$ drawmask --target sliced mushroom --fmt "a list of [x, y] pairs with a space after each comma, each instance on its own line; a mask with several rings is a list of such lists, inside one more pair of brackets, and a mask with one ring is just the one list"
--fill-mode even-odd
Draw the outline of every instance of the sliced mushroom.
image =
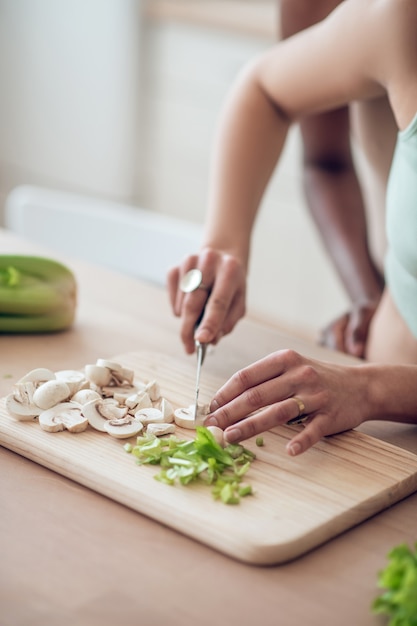
[[198, 407], [197, 415], [194, 420], [194, 415], [195, 405], [191, 405], [187, 408], [180, 408], [175, 410], [174, 415], [174, 420], [177, 425], [184, 428], [190, 429], [194, 429], [198, 426], [202, 424], [205, 417], [208, 413], [208, 405], [202, 405]]
[[137, 391], [136, 386], [127, 384], [117, 386], [115, 385], [102, 386], [101, 391], [102, 395], [106, 397], [113, 397], [116, 395], [119, 399], [123, 397], [123, 400], [130, 395], [131, 395]]
[[174, 411], [174, 420], [177, 425], [184, 428], [191, 429], [195, 429], [196, 425], [194, 417], [194, 410], [193, 406], [186, 408], [179, 408]]
[[117, 373], [121, 373], [123, 369], [122, 365], [116, 362], [110, 360], [99, 358], [96, 361], [96, 365], [107, 369], [111, 372]]
[[[201, 418], [204, 418], [209, 414], [210, 410], [209, 405], [207, 404], [201, 404], [203, 405], [198, 405], [197, 410], [197, 416]], [[193, 407], [194, 409], [194, 405], [192, 405]]]
[[133, 384], [134, 376], [134, 371], [130, 369], [121, 367], [121, 371], [112, 371], [112, 376], [115, 380], [117, 384], [121, 384], [125, 383], [129, 384]]
[[101, 387], [97, 385], [91, 381], [89, 381], [89, 388], [94, 391], [96, 391], [102, 398], [102, 391]]
[[128, 368], [124, 368], [121, 364], [105, 359], [97, 359], [96, 364], [97, 366], [106, 368], [110, 371], [112, 380], [113, 380], [116, 386], [125, 383], [132, 384], [134, 377], [134, 371]]
[[34, 391], [33, 398], [34, 403], [42, 409], [45, 410], [50, 408], [68, 399], [71, 394], [69, 386], [63, 381], [56, 379], [45, 382]]
[[83, 405], [93, 400], [100, 400], [101, 396], [98, 392], [94, 390], [89, 388], [90, 389], [81, 389], [74, 394], [71, 398], [71, 400], [80, 404]]
[[85, 366], [84, 370], [86, 378], [92, 383], [93, 383], [99, 387], [102, 387], [110, 384], [111, 378], [111, 371], [107, 368], [99, 365], [89, 364]]
[[160, 403], [160, 407], [159, 407], [162, 412], [164, 416], [164, 422], [169, 423], [175, 422], [174, 421], [174, 410], [171, 404], [166, 398], [162, 398]]
[[102, 416], [109, 420], [116, 419], [121, 419], [126, 416], [128, 411], [127, 407], [120, 407], [118, 404], [102, 400], [102, 401], [97, 402], [97, 409]]
[[35, 383], [30, 381], [26, 382], [20, 382], [16, 383], [13, 387], [12, 394], [16, 401], [26, 405], [34, 404], [33, 397], [34, 393], [36, 389]]
[[109, 420], [104, 424], [104, 428], [107, 433], [113, 437], [122, 439], [138, 435], [143, 429], [143, 424], [139, 420], [127, 414], [124, 418], [118, 419]]
[[100, 397], [87, 403], [82, 406], [82, 413], [88, 420], [88, 421], [93, 428], [102, 432], [106, 432], [105, 425], [109, 420], [116, 419], [120, 419], [125, 417], [127, 413], [127, 407], [120, 407], [114, 399], [104, 399]]
[[140, 391], [136, 393], [126, 397], [124, 401], [129, 410], [129, 412], [134, 411], [136, 412], [137, 410], [147, 408], [152, 408], [152, 402], [149, 395], [146, 391]]
[[88, 425], [88, 420], [81, 414], [81, 406], [73, 402], [64, 402], [52, 407], [49, 409], [41, 412], [39, 416], [39, 423], [41, 428], [49, 432], [58, 432], [67, 429], [69, 432], [76, 433], [84, 431]]
[[175, 427], [173, 423], [151, 423], [147, 425], [146, 433], [147, 435], [162, 436], [167, 434], [171, 434], [175, 433]]
[[65, 382], [69, 387], [71, 396], [81, 389], [89, 388], [89, 382], [83, 373], [79, 371], [75, 370], [61, 370], [55, 372], [56, 378]]
[[207, 429], [211, 432], [218, 444], [224, 447], [225, 443], [224, 436], [224, 431], [220, 428], [216, 426], [208, 426]]
[[102, 432], [107, 432], [118, 437], [128, 437], [138, 433], [147, 425], [159, 435], [174, 432], [174, 413], [172, 405], [162, 396], [159, 384], [155, 379], [144, 382], [134, 378], [134, 370], [127, 368], [116, 362], [105, 359], [97, 359], [96, 364], [87, 364], [83, 372], [76, 370], [61, 370], [54, 372], [45, 368], [38, 368], [29, 372], [16, 384], [13, 393], [6, 398], [6, 407], [9, 413], [18, 420], [29, 420], [39, 416], [41, 428], [53, 432], [67, 429], [74, 433], [84, 430], [88, 424]]
[[145, 390], [149, 395], [149, 396], [153, 402], [158, 401], [161, 397], [161, 392], [159, 383], [155, 380], [152, 380], [145, 385]]
[[20, 383], [33, 382], [37, 386], [41, 385], [47, 381], [55, 379], [55, 374], [53, 371], [46, 368], [37, 368], [30, 371], [21, 378], [18, 382]]
[[6, 397], [6, 408], [10, 415], [20, 421], [28, 421], [38, 416], [42, 409], [36, 405], [33, 400], [33, 395], [36, 389], [35, 384], [30, 381], [26, 382], [19, 382], [14, 385], [12, 393]]
[[135, 414], [135, 418], [141, 421], [144, 426], [146, 426], [151, 423], [164, 423], [164, 414], [159, 409], [153, 408], [145, 408], [138, 410]]

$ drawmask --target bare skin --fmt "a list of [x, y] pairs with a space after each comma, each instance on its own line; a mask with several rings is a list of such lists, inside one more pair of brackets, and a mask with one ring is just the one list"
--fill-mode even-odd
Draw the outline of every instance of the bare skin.
[[[305, 116], [340, 108], [355, 100], [370, 100], [388, 97], [398, 128], [406, 129], [417, 111], [417, 6], [413, 0], [350, 0], [343, 2], [326, 20], [280, 43], [254, 61], [239, 77], [226, 103], [219, 129], [214, 155], [208, 218], [203, 250], [170, 273], [169, 282], [171, 301], [175, 310], [183, 319], [182, 337], [188, 352], [194, 349], [193, 327], [207, 299], [207, 292], [200, 290], [184, 296], [178, 293], [178, 279], [190, 266], [199, 267], [211, 291], [205, 314], [195, 336], [201, 342], [217, 341], [220, 332], [229, 332], [244, 310], [246, 273], [249, 262], [251, 232], [262, 195], [281, 153], [289, 126]], [[304, 428], [289, 442], [288, 453], [300, 454], [324, 436], [354, 427], [366, 420], [387, 419], [417, 423], [417, 364], [397, 365], [404, 341], [412, 343], [417, 350], [417, 342], [405, 327], [404, 334], [392, 340], [390, 349], [394, 364], [390, 364], [390, 355], [384, 357], [384, 363], [367, 363], [346, 367], [312, 360], [291, 351], [273, 353], [234, 375], [214, 396], [206, 423], [226, 428], [227, 441], [240, 441], [298, 416], [299, 408], [294, 396], [301, 398], [309, 418]], [[398, 317], [388, 305], [378, 311], [371, 325], [370, 357], [375, 346], [384, 342], [392, 324], [398, 323]], [[389, 303], [389, 295], [386, 287], [383, 300]]]
[[[320, 343], [330, 348], [363, 358], [370, 321], [378, 305], [382, 293], [384, 282], [382, 274], [371, 254], [368, 239], [366, 211], [360, 183], [356, 173], [351, 147], [351, 126], [349, 106], [344, 106], [338, 109], [306, 117], [300, 120], [304, 151], [303, 163], [304, 185], [308, 208], [317, 226], [323, 242], [349, 296], [352, 303], [351, 309], [327, 325], [321, 333]], [[322, 20], [339, 5], [341, 0], [279, 0], [281, 34], [286, 38]], [[392, 124], [386, 124], [382, 128], [369, 123], [374, 118], [371, 114], [361, 126], [361, 135], [368, 153], [372, 148], [376, 138], [386, 135], [383, 153], [391, 161], [394, 144], [391, 139]], [[364, 116], [359, 110], [356, 116], [362, 123]], [[367, 154], [375, 166], [374, 155]], [[380, 220], [384, 221], [384, 213], [381, 209]]]
[[385, 290], [377, 311], [372, 321], [369, 334], [366, 351], [366, 358], [370, 361], [381, 363], [387, 362], [393, 364], [417, 364], [417, 341], [413, 336], [400, 314], [393, 300], [389, 291]]
[[[291, 350], [284, 350], [273, 353], [235, 374], [217, 393], [211, 404], [212, 413], [206, 420], [205, 425], [216, 425], [224, 429], [226, 442], [238, 442], [282, 424], [298, 416], [299, 408], [294, 396], [302, 398], [309, 416], [302, 429], [287, 443], [287, 452], [293, 457], [307, 450], [323, 437], [351, 429], [368, 420], [379, 419], [416, 423], [417, 391], [417, 366], [365, 364], [351, 367], [339, 366], [307, 358]], [[395, 387], [401, 387], [402, 393], [395, 393]], [[391, 390], [391, 394], [387, 393], [387, 387]]]

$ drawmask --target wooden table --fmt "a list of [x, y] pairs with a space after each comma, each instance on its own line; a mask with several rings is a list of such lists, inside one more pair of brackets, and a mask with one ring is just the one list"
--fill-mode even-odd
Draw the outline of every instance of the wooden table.
[[[239, 563], [168, 528], [1, 447], [0, 513], [0, 626], [112, 626], [119, 623], [128, 626], [195, 625], [249, 626], [261, 619], [263, 626], [300, 625], [376, 626], [384, 622], [369, 613], [369, 605], [377, 593], [376, 572], [386, 564], [386, 552], [397, 543], [416, 541], [417, 493], [293, 562], [275, 567], [257, 567]], [[30, 369], [41, 365], [55, 369], [78, 368], [98, 358], [139, 350], [162, 351], [180, 360], [191, 358], [184, 355], [178, 334], [179, 323], [171, 314], [165, 290], [54, 254], [74, 270], [79, 286], [78, 316], [73, 330], [49, 336], [0, 336], [0, 396], [7, 394], [13, 381]], [[277, 348], [289, 347], [336, 362], [345, 362], [350, 359], [287, 335], [270, 326], [247, 317], [216, 349], [215, 356], [207, 361], [206, 370], [226, 378], [238, 368]], [[417, 430], [414, 426], [374, 423], [362, 427], [363, 431], [417, 453]], [[49, 253], [0, 229], [0, 249], [2, 253]]]

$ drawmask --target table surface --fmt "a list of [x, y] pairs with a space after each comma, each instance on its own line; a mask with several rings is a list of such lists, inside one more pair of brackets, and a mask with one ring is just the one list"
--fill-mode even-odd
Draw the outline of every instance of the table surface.
[[[416, 541], [417, 493], [294, 561], [275, 567], [255, 567], [238, 562], [7, 450], [0, 447], [1, 478], [0, 483], [0, 588], [1, 626], [35, 626], [141, 624], [148, 626], [169, 624], [210, 626], [217, 620], [223, 625], [251, 626], [260, 614], [264, 626], [307, 624], [311, 626], [336, 623], [340, 626], [376, 626], [385, 622], [370, 613], [370, 603], [379, 592], [376, 586], [376, 573], [387, 564], [386, 553], [397, 543]], [[33, 367], [45, 366], [55, 370], [80, 368], [89, 362], [126, 352], [145, 350], [163, 352], [183, 361], [194, 357], [184, 355], [179, 338], [179, 321], [172, 316], [165, 290], [107, 270], [53, 254], [0, 229], [0, 253], [43, 254], [64, 261], [75, 272], [79, 288], [77, 318], [73, 329], [54, 335], [0, 336], [0, 396], [7, 395], [13, 382]], [[352, 362], [349, 358], [284, 333], [274, 326], [247, 317], [214, 351], [205, 364], [206, 370], [225, 379], [240, 367], [276, 349], [289, 347], [334, 362]], [[417, 453], [417, 429], [413, 426], [375, 422], [361, 426], [362, 431]]]

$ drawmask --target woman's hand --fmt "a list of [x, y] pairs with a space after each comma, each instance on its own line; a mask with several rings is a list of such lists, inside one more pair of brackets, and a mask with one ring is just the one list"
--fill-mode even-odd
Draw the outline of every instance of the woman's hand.
[[379, 304], [379, 300], [356, 305], [352, 309], [333, 321], [322, 331], [320, 339], [320, 344], [328, 348], [346, 353], [359, 358], [365, 358], [366, 345], [370, 324]]
[[295, 456], [305, 451], [325, 436], [341, 432], [357, 426], [371, 417], [367, 390], [368, 386], [367, 365], [342, 366], [307, 358], [291, 350], [283, 350], [271, 354], [236, 373], [215, 395], [210, 406], [211, 414], [205, 419], [205, 425], [216, 425], [225, 430], [225, 437], [228, 443], [239, 442], [299, 417], [301, 407], [303, 416], [307, 416], [303, 424], [304, 428], [286, 445], [288, 453]]
[[[182, 264], [169, 270], [167, 279], [170, 302], [175, 315], [182, 318], [181, 337], [187, 353], [192, 353], [195, 348], [195, 338], [202, 343], [217, 343], [222, 336], [231, 332], [238, 321], [245, 313], [246, 283], [246, 270], [242, 262], [233, 256], [211, 248], [204, 248], [200, 254], [187, 257]], [[202, 285], [189, 293], [183, 293], [180, 288], [180, 280], [190, 269], [198, 268], [202, 273]], [[194, 329], [199, 321], [198, 330]]]

